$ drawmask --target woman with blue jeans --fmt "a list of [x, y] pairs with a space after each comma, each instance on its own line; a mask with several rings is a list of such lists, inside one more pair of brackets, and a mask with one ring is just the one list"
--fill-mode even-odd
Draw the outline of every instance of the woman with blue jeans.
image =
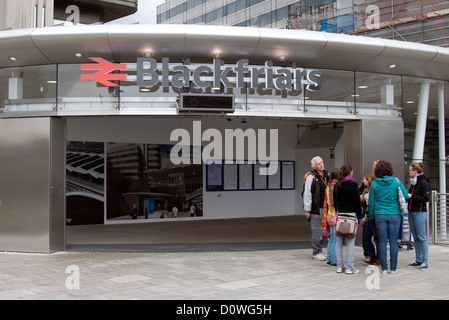
[[423, 175], [423, 162], [412, 162], [409, 167], [410, 181], [408, 209], [409, 210], [408, 217], [409, 217], [410, 229], [414, 239], [415, 253], [416, 257], [414, 262], [409, 265], [409, 267], [420, 267], [421, 270], [427, 270], [428, 266], [428, 245], [426, 237], [427, 209], [426, 203], [430, 200], [430, 187], [428, 178]]
[[393, 168], [391, 164], [388, 160], [379, 160], [375, 167], [374, 172], [376, 178], [372, 183], [369, 191], [368, 210], [371, 219], [375, 219], [376, 226], [379, 244], [378, 249], [378, 254], [382, 270], [382, 274], [387, 274], [388, 269], [387, 256], [387, 243], [389, 240], [390, 246], [390, 273], [395, 275], [398, 261], [398, 238], [401, 221], [401, 217], [398, 196], [398, 185], [406, 199], [409, 197], [407, 191], [399, 179], [393, 177]]
[[[341, 167], [341, 173], [337, 183], [335, 185], [334, 192], [334, 203], [337, 214], [342, 213], [354, 215], [358, 220], [362, 219], [362, 213], [358, 188], [358, 184], [353, 180], [353, 170], [351, 164], [346, 164]], [[337, 237], [336, 238], [335, 250], [337, 262], [337, 273], [342, 273], [345, 268], [343, 258], [343, 242], [346, 241], [347, 251], [347, 261], [345, 273], [348, 274], [355, 274], [359, 272], [358, 270], [354, 268], [354, 258], [355, 234], [350, 236], [341, 234], [336, 232]]]

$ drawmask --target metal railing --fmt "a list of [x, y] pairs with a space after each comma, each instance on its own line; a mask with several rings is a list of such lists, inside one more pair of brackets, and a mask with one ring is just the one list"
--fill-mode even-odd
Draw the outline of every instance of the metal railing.
[[436, 191], [432, 191], [431, 198], [431, 213], [429, 216], [428, 226], [429, 226], [428, 230], [429, 234], [428, 239], [431, 244], [442, 244], [449, 245], [447, 214], [449, 211], [449, 204], [447, 200], [449, 197], [449, 193], [439, 193]]

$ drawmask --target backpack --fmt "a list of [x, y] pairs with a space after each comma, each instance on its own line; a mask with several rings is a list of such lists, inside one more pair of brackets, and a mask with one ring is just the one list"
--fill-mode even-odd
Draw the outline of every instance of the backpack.
[[[313, 171], [311, 171], [307, 172], [304, 176], [303, 186], [302, 189], [301, 196], [302, 198], [305, 190], [305, 184], [306, 180], [309, 175], [313, 175], [314, 180], [312, 181], [315, 181], [315, 175]], [[314, 187], [314, 183], [312, 183], [312, 190]]]

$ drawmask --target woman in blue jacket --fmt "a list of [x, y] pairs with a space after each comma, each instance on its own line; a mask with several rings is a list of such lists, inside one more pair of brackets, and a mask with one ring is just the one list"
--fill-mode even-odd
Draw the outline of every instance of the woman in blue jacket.
[[387, 258], [387, 239], [390, 243], [390, 273], [395, 275], [398, 261], [398, 246], [397, 244], [401, 220], [400, 208], [398, 198], [398, 187], [399, 185], [406, 200], [409, 196], [401, 181], [393, 176], [393, 168], [391, 164], [388, 160], [381, 160], [375, 165], [374, 172], [376, 178], [372, 183], [370, 188], [368, 204], [368, 208], [370, 219], [374, 218], [375, 220], [379, 243], [378, 252], [380, 263], [381, 261], [382, 274], [387, 274], [388, 267]]

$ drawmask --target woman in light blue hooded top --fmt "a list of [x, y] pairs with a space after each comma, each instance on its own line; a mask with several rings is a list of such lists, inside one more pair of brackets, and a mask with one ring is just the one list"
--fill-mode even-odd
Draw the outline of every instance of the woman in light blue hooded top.
[[407, 191], [399, 179], [393, 176], [393, 168], [391, 164], [388, 160], [379, 160], [375, 167], [374, 172], [376, 178], [372, 183], [370, 188], [368, 204], [368, 210], [370, 215], [370, 219], [374, 218], [375, 220], [379, 243], [378, 253], [381, 264], [382, 274], [386, 274], [388, 270], [387, 255], [387, 239], [390, 243], [390, 273], [395, 275], [398, 261], [398, 247], [397, 243], [401, 221], [401, 216], [398, 195], [398, 188], [399, 186], [406, 200], [409, 196]]

